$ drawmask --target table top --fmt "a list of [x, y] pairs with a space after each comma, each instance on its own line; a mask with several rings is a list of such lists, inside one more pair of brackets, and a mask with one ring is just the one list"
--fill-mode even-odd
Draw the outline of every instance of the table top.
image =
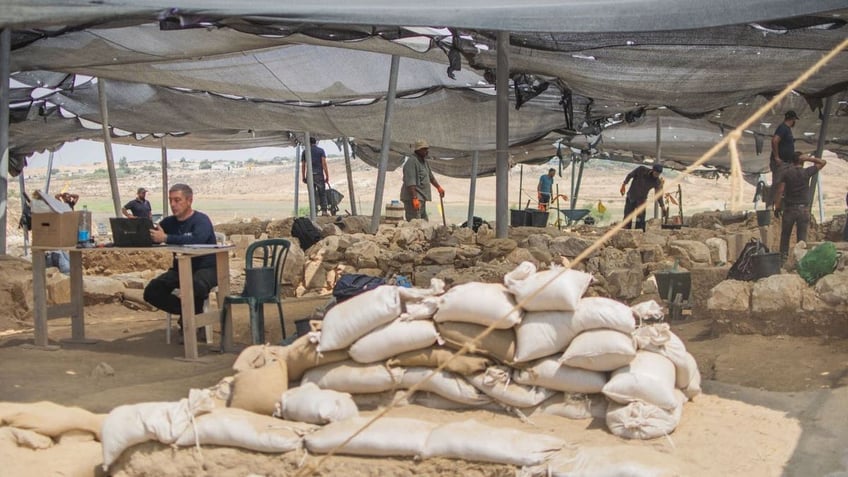
[[124, 247], [108, 246], [86, 248], [70, 247], [56, 247], [34, 246], [30, 247], [34, 251], [62, 251], [91, 253], [115, 250], [128, 251], [164, 251], [178, 254], [189, 255], [205, 255], [217, 253], [221, 251], [228, 251], [234, 249], [235, 245], [204, 245], [205, 246], [191, 245], [170, 245], [146, 247]]

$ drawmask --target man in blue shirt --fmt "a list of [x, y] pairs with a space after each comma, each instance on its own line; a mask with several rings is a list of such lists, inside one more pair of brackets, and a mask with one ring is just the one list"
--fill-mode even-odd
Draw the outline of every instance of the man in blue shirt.
[[[169, 190], [169, 203], [173, 215], [166, 217], [149, 232], [154, 243], [162, 243], [172, 245], [201, 244], [216, 244], [216, 239], [212, 223], [208, 215], [192, 209], [193, 191], [187, 184], [175, 184]], [[148, 283], [144, 290], [144, 300], [154, 306], [168, 313], [181, 316], [181, 299], [171, 292], [179, 287], [179, 276], [176, 257], [174, 257], [171, 268]], [[217, 284], [216, 255], [205, 255], [191, 258], [193, 280], [195, 313], [202, 312], [203, 304], [210, 292]], [[202, 328], [197, 330], [199, 336], [203, 330]]]
[[147, 189], [143, 188], [139, 188], [137, 191], [137, 197], [125, 204], [121, 210], [124, 216], [131, 218], [152, 218], [152, 208], [150, 202], [146, 198]]
[[[317, 204], [320, 208], [322, 216], [328, 216], [327, 205], [326, 184], [329, 184], [329, 173], [324, 149], [317, 146], [317, 141], [315, 137], [310, 137], [310, 150], [312, 165], [313, 187], [315, 194]], [[302, 154], [301, 170], [302, 168], [302, 181], [308, 184], [307, 175], [306, 153], [305, 150]]]
[[547, 171], [548, 172], [540, 177], [537, 187], [538, 205], [538, 209], [545, 212], [551, 201], [554, 178], [556, 170], [552, 168]]
[[767, 206], [773, 204], [777, 199], [773, 196], [774, 190], [780, 180], [780, 173], [786, 168], [792, 165], [795, 160], [795, 152], [794, 137], [791, 129], [795, 126], [798, 116], [795, 111], [790, 110], [785, 113], [784, 120], [776, 129], [771, 141], [772, 149], [769, 164], [769, 168], [772, 173], [772, 187], [769, 195], [766, 199]]

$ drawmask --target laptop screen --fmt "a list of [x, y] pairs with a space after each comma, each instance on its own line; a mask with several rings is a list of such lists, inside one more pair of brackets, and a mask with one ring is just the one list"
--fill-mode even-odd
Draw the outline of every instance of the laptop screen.
[[110, 221], [112, 232], [112, 236], [114, 245], [120, 247], [147, 247], [157, 245], [151, 240], [150, 231], [153, 227], [153, 222], [147, 218], [118, 218], [112, 217]]

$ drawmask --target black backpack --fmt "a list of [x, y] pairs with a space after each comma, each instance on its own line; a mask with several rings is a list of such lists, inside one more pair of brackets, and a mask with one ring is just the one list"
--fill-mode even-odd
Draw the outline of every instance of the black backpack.
[[300, 217], [295, 219], [292, 225], [291, 236], [297, 238], [300, 244], [302, 250], [306, 250], [322, 239], [322, 233], [313, 223], [308, 217]]
[[352, 297], [385, 284], [387, 282], [383, 278], [360, 274], [343, 274], [335, 285], [332, 292], [334, 297], [338, 303], [342, 302]]
[[754, 267], [753, 260], [754, 255], [769, 253], [769, 250], [763, 243], [756, 239], [751, 239], [745, 246], [737, 259], [730, 269], [727, 276], [728, 279], [747, 281], [751, 281], [757, 278]]

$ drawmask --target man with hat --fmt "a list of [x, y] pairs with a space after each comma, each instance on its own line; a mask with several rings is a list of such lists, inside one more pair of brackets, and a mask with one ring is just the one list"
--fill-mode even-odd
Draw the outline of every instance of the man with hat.
[[414, 145], [414, 155], [406, 160], [403, 167], [403, 183], [400, 198], [404, 205], [405, 217], [407, 221], [417, 218], [428, 220], [426, 202], [431, 201], [431, 184], [436, 187], [440, 197], [444, 197], [445, 193], [433, 174], [427, 161], [429, 146], [425, 140], [419, 138]]
[[145, 218], [152, 219], [152, 208], [150, 202], [146, 198], [147, 190], [142, 187], [137, 189], [137, 196], [122, 207], [121, 213], [128, 218]]
[[769, 168], [772, 173], [772, 188], [769, 195], [766, 199], [768, 205], [774, 204], [776, 198], [773, 196], [774, 190], [780, 180], [779, 176], [781, 171], [795, 162], [795, 142], [792, 130], [796, 123], [798, 116], [794, 110], [790, 110], [785, 113], [783, 122], [779, 124], [775, 131], [771, 141], [772, 149], [769, 164]]
[[[663, 216], [667, 216], [667, 209], [663, 201], [662, 192], [664, 181], [661, 175], [664, 167], [660, 164], [655, 164], [650, 168], [644, 166], [640, 166], [631, 171], [626, 177], [620, 188], [620, 194], [624, 197], [628, 182], [633, 181], [627, 193], [624, 212], [625, 218], [632, 212], [646, 201], [649, 192], [652, 188], [655, 190], [656, 200], [663, 212]], [[635, 228], [645, 231], [646, 227], [645, 217], [647, 212], [644, 210], [637, 215]], [[631, 222], [627, 222], [624, 228], [631, 229]]]

